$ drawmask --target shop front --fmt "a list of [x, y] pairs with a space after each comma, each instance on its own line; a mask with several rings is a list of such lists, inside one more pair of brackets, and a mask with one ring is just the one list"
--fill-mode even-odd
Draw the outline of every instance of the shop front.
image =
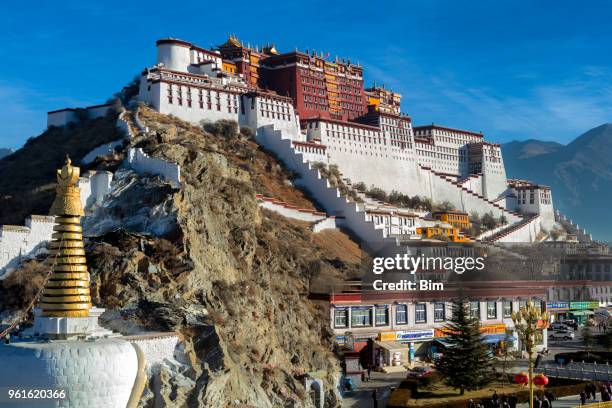
[[[516, 347], [517, 339], [512, 335], [508, 333], [508, 327], [504, 324], [493, 324], [491, 325], [484, 325], [480, 327], [481, 336], [483, 343], [487, 344], [491, 353], [494, 355], [500, 355], [505, 347]], [[446, 340], [449, 334], [444, 328], [439, 329], [435, 329], [435, 340], [432, 344], [429, 352], [432, 359], [438, 358], [444, 351], [444, 349], [448, 348], [449, 344]]]
[[564, 301], [546, 301], [546, 309], [549, 313], [551, 319], [551, 323], [554, 322], [561, 322], [569, 318], [570, 302]]
[[577, 324], [583, 324], [590, 318], [594, 315], [594, 311], [599, 308], [599, 301], [574, 301], [570, 303], [569, 307], [570, 311], [570, 317], [576, 320]]
[[419, 359], [426, 356], [427, 344], [434, 336], [434, 329], [425, 329], [423, 330], [397, 331], [381, 332], [378, 337], [373, 343], [373, 351], [372, 360], [375, 366], [383, 369], [386, 367], [399, 367], [409, 365]]

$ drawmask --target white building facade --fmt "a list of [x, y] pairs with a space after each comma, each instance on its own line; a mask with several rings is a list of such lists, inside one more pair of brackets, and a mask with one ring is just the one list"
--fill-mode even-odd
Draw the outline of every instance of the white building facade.
[[[300, 120], [295, 108], [296, 102], [290, 97], [263, 90], [232, 70], [224, 69], [226, 63], [234, 66], [242, 61], [224, 61], [219, 51], [205, 49], [181, 40], [164, 39], [157, 42], [157, 64], [143, 71], [140, 84], [139, 99], [161, 113], [170, 114], [195, 124], [220, 120], [230, 120], [254, 130], [259, 136], [265, 127], [278, 132], [280, 138], [290, 140], [296, 154], [301, 154], [305, 161], [338, 165], [343, 177], [354, 183], [363, 182], [367, 187], [376, 186], [388, 192], [395, 191], [429, 198], [435, 203], [449, 202], [459, 211], [482, 214], [489, 213], [521, 228], [522, 212], [529, 214], [534, 211], [544, 216], [535, 221], [546, 223], [549, 228], [555, 221], [549, 193], [547, 198], [542, 190], [542, 206], [517, 205], [516, 190], [508, 184], [500, 145], [485, 141], [483, 134], [435, 125], [413, 127], [411, 118], [400, 113], [371, 109], [361, 117], [348, 121], [318, 117]], [[520, 237], [534, 234], [515, 234]]]

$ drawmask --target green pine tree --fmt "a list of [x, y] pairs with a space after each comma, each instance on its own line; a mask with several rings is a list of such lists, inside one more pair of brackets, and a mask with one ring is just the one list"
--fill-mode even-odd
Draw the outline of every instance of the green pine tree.
[[436, 361], [436, 369], [444, 376], [444, 380], [447, 385], [460, 390], [462, 396], [466, 390], [474, 390], [484, 387], [493, 380], [493, 359], [481, 337], [479, 320], [471, 317], [467, 307], [469, 303], [462, 299], [458, 299], [452, 305], [453, 315], [449, 322], [444, 328], [448, 334], [445, 340], [447, 347], [441, 358]]

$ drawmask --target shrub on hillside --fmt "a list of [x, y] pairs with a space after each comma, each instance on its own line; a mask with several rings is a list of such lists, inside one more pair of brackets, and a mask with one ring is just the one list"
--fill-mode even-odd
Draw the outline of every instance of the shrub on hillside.
[[353, 183], [353, 188], [358, 191], [360, 192], [364, 192], [367, 190], [367, 186], [363, 182], [359, 182], [354, 184]]
[[202, 128], [207, 132], [216, 135], [221, 136], [227, 139], [235, 138], [238, 134], [239, 127], [237, 121], [227, 120], [219, 120], [215, 122], [201, 121]]
[[380, 188], [373, 186], [368, 190], [368, 195], [374, 199], [381, 201], [387, 201], [388, 197], [386, 192]]

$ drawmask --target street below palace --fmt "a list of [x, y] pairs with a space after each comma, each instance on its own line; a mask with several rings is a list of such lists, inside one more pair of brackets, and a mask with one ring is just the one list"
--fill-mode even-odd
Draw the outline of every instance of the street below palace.
[[[378, 389], [380, 397], [378, 407], [381, 408], [386, 406], [386, 402], [393, 388], [397, 387], [406, 376], [406, 372], [388, 374], [376, 372], [372, 372], [371, 377], [371, 381], [363, 383], [355, 390], [345, 393], [342, 408], [370, 408], [374, 406], [372, 395], [374, 389]], [[545, 364], [554, 364], [554, 355], [558, 353], [567, 352], [576, 352], [584, 349], [579, 327], [575, 332], [575, 339], [571, 340], [556, 340], [548, 339], [549, 354], [543, 355], [540, 365], [540, 369]], [[565, 408], [580, 406], [580, 401], [578, 396], [571, 396], [558, 399], [553, 402], [553, 408]], [[527, 360], [522, 359], [512, 361], [510, 372], [516, 373], [528, 370], [528, 364]], [[522, 408], [528, 407], [528, 404], [518, 404]]]

